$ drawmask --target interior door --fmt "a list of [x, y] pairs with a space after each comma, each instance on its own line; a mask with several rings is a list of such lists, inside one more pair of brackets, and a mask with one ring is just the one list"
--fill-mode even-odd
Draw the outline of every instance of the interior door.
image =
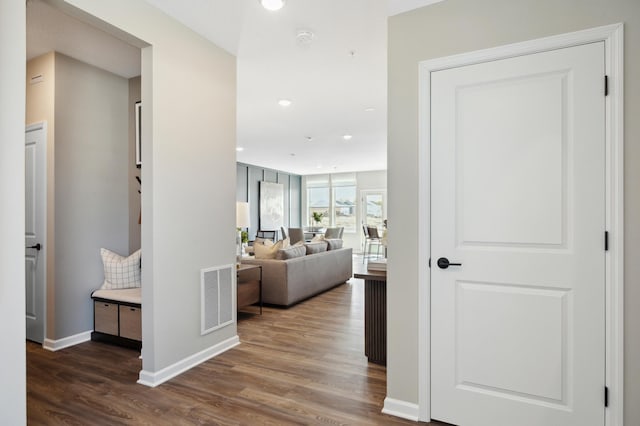
[[25, 281], [26, 302], [25, 306], [26, 320], [26, 335], [27, 339], [40, 343], [44, 341], [45, 319], [45, 276], [46, 262], [44, 249], [45, 243], [46, 189], [46, 127], [43, 123], [27, 127], [25, 139], [25, 270], [26, 274]]
[[585, 45], [439, 71], [431, 74], [431, 215], [431, 418], [462, 426], [583, 426], [604, 424], [605, 315], [605, 175], [604, 42]]

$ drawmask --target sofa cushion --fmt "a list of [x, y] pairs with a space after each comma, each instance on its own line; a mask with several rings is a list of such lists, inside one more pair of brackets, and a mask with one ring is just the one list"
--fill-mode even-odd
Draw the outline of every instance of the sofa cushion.
[[325, 242], [327, 243], [327, 250], [334, 250], [339, 249], [343, 247], [343, 240], [338, 238], [332, 239], [325, 238]]
[[101, 288], [106, 290], [130, 288], [141, 287], [141, 269], [140, 265], [141, 253], [139, 249], [127, 257], [122, 256], [105, 248], [101, 248], [100, 252], [102, 258], [104, 270], [104, 282]]
[[280, 260], [284, 260], [291, 259], [299, 257], [302, 257], [306, 255], [306, 247], [302, 244], [300, 245], [294, 245], [287, 248], [281, 249], [277, 252], [275, 259]]
[[317, 242], [313, 242], [307, 243], [305, 244], [306, 250], [306, 254], [308, 255], [323, 252], [327, 250], [327, 243], [324, 241], [319, 241]]

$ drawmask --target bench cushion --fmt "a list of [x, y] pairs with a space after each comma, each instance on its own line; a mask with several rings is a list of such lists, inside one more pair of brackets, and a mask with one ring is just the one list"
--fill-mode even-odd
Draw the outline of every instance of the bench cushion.
[[115, 301], [128, 303], [137, 304], [141, 305], [141, 288], [122, 289], [108, 290], [100, 289], [93, 292], [91, 296], [93, 298], [97, 298]]

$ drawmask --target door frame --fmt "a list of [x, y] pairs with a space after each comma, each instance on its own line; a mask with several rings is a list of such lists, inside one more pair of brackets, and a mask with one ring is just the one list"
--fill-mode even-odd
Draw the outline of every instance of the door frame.
[[[623, 172], [624, 127], [623, 120], [623, 23], [610, 25], [451, 56], [419, 62], [419, 174], [418, 215], [421, 219], [418, 223], [418, 241], [431, 241], [430, 230], [430, 182], [431, 168], [430, 164], [431, 104], [430, 81], [432, 72], [453, 68], [597, 42], [605, 42], [605, 72], [608, 77], [608, 95], [605, 99], [605, 187], [606, 229], [609, 234], [609, 245], [605, 255], [605, 383], [609, 391], [609, 403], [605, 411], [605, 426], [623, 425], [623, 345], [624, 293]], [[418, 249], [418, 301], [419, 334], [418, 345], [418, 418], [422, 421], [431, 421], [431, 355], [431, 293], [430, 270], [427, 266], [431, 256], [429, 244], [419, 244]]]

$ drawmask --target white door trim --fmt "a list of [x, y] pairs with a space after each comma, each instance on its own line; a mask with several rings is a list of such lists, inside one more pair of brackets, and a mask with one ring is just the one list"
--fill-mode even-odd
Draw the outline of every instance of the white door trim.
[[[605, 60], [606, 74], [609, 78], [609, 96], [605, 97], [606, 201], [606, 224], [609, 235], [609, 250], [605, 253], [606, 280], [605, 284], [606, 296], [606, 351], [605, 382], [609, 390], [609, 405], [605, 412], [605, 426], [623, 425], [623, 337], [624, 249], [623, 218], [623, 147], [623, 24], [621, 23], [462, 54], [419, 62], [419, 174], [418, 231], [419, 241], [430, 241], [430, 136], [431, 132], [430, 87], [430, 74], [435, 71], [541, 52], [601, 41], [605, 42]], [[420, 244], [418, 250], [419, 316], [419, 360], [418, 364], [419, 384], [419, 418], [422, 422], [431, 420], [430, 393], [431, 376], [430, 371], [431, 333], [429, 320], [431, 316], [430, 275], [427, 266], [431, 256], [429, 244]]]

